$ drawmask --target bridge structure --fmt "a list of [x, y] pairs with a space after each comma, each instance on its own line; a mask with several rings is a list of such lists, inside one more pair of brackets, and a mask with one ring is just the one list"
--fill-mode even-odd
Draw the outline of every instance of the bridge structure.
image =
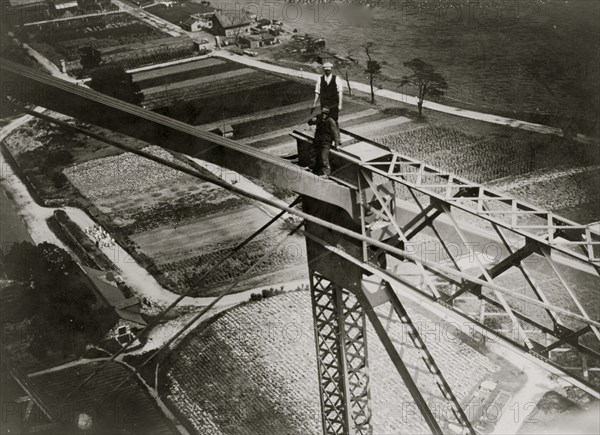
[[[234, 141], [198, 130], [194, 127], [5, 60], [1, 65], [3, 98], [26, 106], [37, 105], [202, 160], [297, 192], [302, 197], [302, 210], [268, 199], [252, 197], [303, 219], [306, 240], [320, 392], [323, 430], [326, 434], [372, 434], [372, 419], [367, 327], [370, 323], [431, 432], [437, 434], [449, 432], [476, 434], [464, 405], [454, 393], [410, 315], [406, 304], [413, 300], [458, 327], [468, 325], [469, 331], [497, 341], [598, 398], [600, 394], [600, 326], [597, 309], [600, 262], [600, 236], [587, 227], [398, 153], [378, 143], [344, 130], [342, 148], [332, 151], [333, 176], [327, 181], [303, 170], [313, 138], [301, 131], [291, 133], [298, 143], [298, 165]], [[400, 341], [389, 331], [392, 325], [401, 326], [408, 340]], [[246, 193], [221, 181], [222, 186], [242, 195]], [[524, 284], [520, 287], [514, 284], [516, 276]], [[586, 280], [572, 279], [584, 273]], [[435, 412], [441, 406], [448, 412]]]

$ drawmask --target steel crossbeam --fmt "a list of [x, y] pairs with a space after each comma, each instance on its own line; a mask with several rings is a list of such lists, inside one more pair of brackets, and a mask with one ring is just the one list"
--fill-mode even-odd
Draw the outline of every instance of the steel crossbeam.
[[[343, 167], [355, 165], [360, 177], [345, 168], [343, 182], [357, 187], [361, 220], [370, 219], [363, 226], [363, 235], [379, 238], [391, 247], [403, 249], [417, 236], [424, 236], [438, 243], [450, 264], [461, 274], [472, 276], [479, 282], [460, 279], [410, 259], [422, 282], [417, 285], [400, 277], [402, 267], [395, 272], [386, 271], [386, 257], [393, 256], [406, 264], [407, 258], [388, 252], [382, 247], [362, 246], [362, 261], [383, 272], [383, 276], [419, 293], [481, 326], [483, 331], [492, 333], [564, 373], [565, 377], [597, 396], [599, 379], [589, 378], [600, 369], [600, 345], [593, 315], [556, 264], [584, 263], [593, 274], [599, 271], [595, 252], [600, 238], [584, 225], [579, 225], [474, 183], [437, 170], [428, 165], [400, 155], [367, 139], [345, 132], [355, 140], [343, 145], [341, 150], [332, 153]], [[472, 233], [466, 231], [463, 222], [456, 212], [466, 212], [485, 222], [493, 232], [486, 231], [486, 236], [495, 241], [504, 254], [491, 265], [483, 264], [477, 254], [464, 269], [464, 259], [454, 256], [448, 242], [453, 240], [465, 246], [471, 242]], [[534, 313], [522, 308], [515, 297], [498, 292], [492, 287], [516, 270], [526, 283], [525, 289], [540, 303]], [[395, 216], [396, 206], [389, 196], [396, 195], [398, 185], [419, 210], [408, 219]], [[550, 282], [541, 282], [529, 268], [528, 262], [545, 259], [550, 266]], [[479, 303], [479, 309], [465, 311], [460, 308], [466, 295], [472, 295], [471, 305]], [[562, 300], [559, 306], [593, 323], [586, 324], [563, 316], [568, 313], [556, 305], [556, 300]], [[581, 366], [572, 365], [572, 358], [559, 358], [567, 352], [581, 358]], [[381, 180], [393, 183], [392, 187], [381, 188]], [[295, 132], [297, 140], [307, 140], [305, 135]], [[585, 239], [579, 240], [573, 234], [586, 234]], [[546, 288], [550, 284], [560, 286], [550, 290]], [[364, 199], [367, 190], [370, 202]], [[359, 179], [355, 182], [348, 174]], [[379, 184], [372, 182], [376, 177]]]
[[[387, 151], [388, 155], [376, 161], [365, 162], [346, 154], [344, 158], [372, 172], [429, 197], [443, 202], [450, 206], [474, 215], [489, 222], [494, 223], [528, 239], [536, 240], [556, 250], [600, 268], [600, 235], [591, 232], [588, 226], [581, 225], [525, 202], [497, 192], [463, 178], [449, 174], [432, 166], [395, 152], [375, 142], [342, 129], [343, 133], [358, 141], [366, 143]], [[518, 221], [525, 216], [542, 222], [531, 223]], [[482, 210], [486, 202], [498, 208]], [[529, 231], [536, 229], [544, 230], [542, 234]], [[573, 248], [581, 248], [583, 255]], [[433, 182], [427, 182], [427, 178], [433, 178]], [[446, 180], [442, 184], [437, 180]]]

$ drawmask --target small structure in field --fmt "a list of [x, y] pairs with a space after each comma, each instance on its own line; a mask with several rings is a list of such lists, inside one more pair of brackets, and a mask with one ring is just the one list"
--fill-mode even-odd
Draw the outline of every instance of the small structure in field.
[[73, 12], [77, 10], [79, 7], [78, 2], [75, 0], [55, 0], [51, 3], [53, 8], [57, 13], [61, 14], [67, 11]]
[[180, 24], [182, 29], [190, 32], [195, 32], [210, 28], [212, 25], [212, 17], [213, 13], [208, 13], [204, 14], [197, 14], [189, 15], [191, 16]]
[[264, 33], [260, 35], [261, 41], [261, 46], [271, 46], [277, 43], [276, 37], [269, 33]]
[[231, 138], [234, 136], [234, 132], [233, 127], [229, 124], [224, 124], [223, 126], [219, 127], [214, 130], [210, 131], [212, 132], [226, 138]]
[[244, 17], [240, 17], [235, 14], [229, 14], [215, 13], [212, 17], [212, 29], [214, 34], [218, 36], [233, 37], [240, 36], [244, 34], [249, 34], [251, 22], [249, 18], [245, 16]]
[[139, 325], [146, 326], [147, 322], [141, 317], [141, 305], [139, 299], [136, 297], [127, 298], [119, 288], [107, 280], [104, 272], [89, 267], [81, 266], [94, 288], [104, 301], [110, 305], [115, 309], [117, 315], [122, 319]]
[[261, 46], [262, 39], [258, 36], [251, 35], [247, 35], [239, 38], [238, 43], [239, 41], [240, 48], [245, 49], [250, 49], [257, 48]]
[[146, 56], [154, 56], [168, 53], [179, 52], [183, 53], [188, 52], [191, 54], [195, 48], [194, 42], [186, 36], [180, 37], [172, 37], [143, 42], [139, 42], [118, 46], [100, 48], [94, 49], [100, 57], [102, 63], [121, 63], [129, 60]]

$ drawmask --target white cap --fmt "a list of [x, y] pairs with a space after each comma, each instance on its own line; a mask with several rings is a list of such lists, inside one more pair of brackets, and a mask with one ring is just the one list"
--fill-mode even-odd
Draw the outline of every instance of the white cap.
[[323, 64], [323, 68], [325, 69], [328, 68], [332, 68], [333, 66], [334, 65], [330, 62], [327, 62]]

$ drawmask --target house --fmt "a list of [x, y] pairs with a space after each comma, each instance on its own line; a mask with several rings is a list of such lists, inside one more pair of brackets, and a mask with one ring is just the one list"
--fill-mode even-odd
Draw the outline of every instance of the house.
[[272, 20], [262, 18], [256, 21], [257, 27], [265, 29], [269, 29], [273, 23]]
[[233, 127], [229, 124], [225, 124], [221, 127], [219, 127], [211, 131], [211, 132], [227, 138], [231, 138], [234, 136], [234, 132]]
[[200, 13], [191, 15], [184, 21], [180, 22], [180, 27], [184, 30], [191, 32], [199, 31], [210, 28], [212, 25], [212, 20], [211, 20], [213, 13]]
[[240, 36], [250, 33], [250, 27], [251, 23], [249, 18], [245, 16], [240, 18], [237, 14], [231, 13], [232, 14], [215, 13], [212, 17], [212, 30], [214, 34], [218, 36], [233, 37]]
[[139, 299], [136, 297], [127, 298], [119, 288], [107, 279], [105, 273], [99, 270], [83, 266], [81, 266], [94, 288], [104, 301], [113, 307], [120, 318], [139, 325], [146, 326], [147, 322], [141, 317], [141, 308]]
[[184, 30], [190, 32], [194, 32], [201, 31], [204, 26], [205, 26], [206, 22], [197, 18], [193, 17], [195, 16], [190, 16], [185, 20], [180, 23], [180, 27]]
[[53, 7], [56, 12], [61, 14], [67, 11], [71, 11], [72, 12], [78, 9], [79, 7], [78, 2], [75, 0], [56, 0], [52, 2]]
[[260, 47], [262, 43], [262, 38], [258, 36], [250, 35], [246, 35], [248, 36], [241, 36], [238, 41], [241, 49], [251, 49]]
[[276, 43], [276, 39], [272, 34], [268, 33], [264, 33], [260, 35], [261, 41], [261, 46], [271, 46], [275, 44]]
[[171, 53], [175, 51], [192, 53], [195, 48], [194, 42], [186, 36], [177, 37], [163, 38], [151, 41], [139, 42], [117, 46], [94, 49], [100, 57], [102, 63], [111, 63], [124, 62], [145, 56], [158, 55], [165, 53]]

